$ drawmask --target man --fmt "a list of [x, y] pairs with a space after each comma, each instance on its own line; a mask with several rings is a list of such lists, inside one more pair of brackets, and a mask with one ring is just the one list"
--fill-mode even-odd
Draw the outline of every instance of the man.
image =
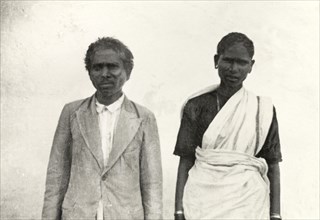
[[65, 105], [62, 111], [54, 138], [47, 173], [46, 188], [42, 215], [43, 219], [162, 219], [162, 171], [158, 132], [155, 117], [149, 110], [129, 100], [122, 92], [122, 87], [129, 78], [133, 67], [133, 56], [131, 52], [123, 43], [116, 39], [108, 37], [99, 39], [90, 45], [86, 53], [85, 64], [92, 82], [97, 91], [94, 95], [88, 98]]

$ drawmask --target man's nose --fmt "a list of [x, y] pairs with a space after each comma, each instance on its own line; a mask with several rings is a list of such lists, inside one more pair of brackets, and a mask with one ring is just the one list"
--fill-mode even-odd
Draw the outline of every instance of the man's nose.
[[104, 77], [106, 77], [110, 75], [109, 69], [107, 67], [103, 67], [102, 72], [101, 76], [102, 75]]

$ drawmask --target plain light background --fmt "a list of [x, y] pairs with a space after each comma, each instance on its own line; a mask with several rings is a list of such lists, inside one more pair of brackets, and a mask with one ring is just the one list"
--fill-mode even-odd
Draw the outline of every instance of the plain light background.
[[282, 214], [284, 219], [319, 219], [319, 5], [318, 1], [155, 1], [94, 1], [1, 1], [1, 219], [39, 219], [42, 207], [47, 164], [54, 132], [62, 108], [65, 103], [91, 96], [94, 91], [83, 63], [84, 55], [90, 43], [103, 36], [113, 36], [124, 42], [132, 51], [135, 57], [135, 65], [130, 79], [126, 84], [124, 90], [128, 97], [147, 107], [155, 113], [158, 122], [162, 152], [164, 179], [164, 217], [168, 219], [173, 217], [175, 187], [178, 157], [172, 155], [180, 122], [180, 108], [185, 99], [194, 92], [206, 86], [220, 82], [212, 60], [218, 42], [227, 33], [236, 31], [245, 33], [254, 41], [256, 52], [254, 57], [256, 61], [254, 67], [245, 84], [246, 88], [258, 94], [272, 97], [277, 110], [283, 157], [281, 165], [281, 186]]

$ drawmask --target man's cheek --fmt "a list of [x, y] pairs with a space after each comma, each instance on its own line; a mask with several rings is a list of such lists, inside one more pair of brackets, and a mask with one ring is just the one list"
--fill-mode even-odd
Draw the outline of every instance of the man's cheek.
[[125, 73], [123, 76], [122, 74], [121, 80], [121, 84], [124, 84], [128, 79], [127, 75]]
[[120, 85], [124, 85], [126, 81], [126, 80], [125, 76], [124, 78], [122, 78], [120, 83], [122, 84]]

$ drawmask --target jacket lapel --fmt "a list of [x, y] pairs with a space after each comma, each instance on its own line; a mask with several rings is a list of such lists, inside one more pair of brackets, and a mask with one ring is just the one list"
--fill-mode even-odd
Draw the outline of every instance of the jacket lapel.
[[108, 162], [106, 167], [105, 168], [103, 173], [107, 172], [114, 164], [119, 158], [124, 151], [133, 139], [139, 128], [142, 120], [139, 118], [135, 108], [131, 102], [125, 97], [124, 100], [123, 105], [122, 105], [119, 117], [114, 134], [113, 145], [110, 153]]
[[103, 153], [101, 147], [101, 141], [99, 123], [98, 114], [96, 110], [94, 94], [92, 97], [88, 99], [84, 102], [76, 113], [81, 133], [85, 140], [86, 144], [90, 150], [100, 167], [101, 168], [103, 168]]

